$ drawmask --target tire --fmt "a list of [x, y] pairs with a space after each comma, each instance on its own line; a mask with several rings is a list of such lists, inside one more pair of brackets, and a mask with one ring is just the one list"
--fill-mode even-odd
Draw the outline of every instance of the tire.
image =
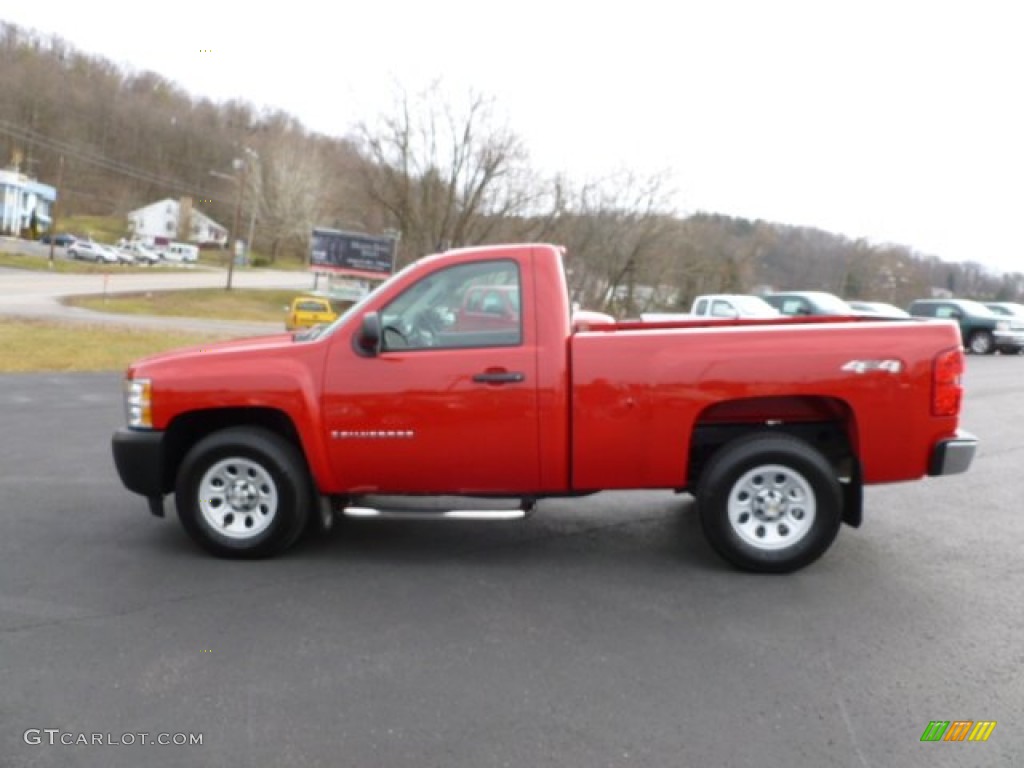
[[708, 463], [698, 485], [697, 508], [704, 534], [712, 548], [727, 561], [744, 570], [769, 573], [793, 572], [815, 561], [831, 546], [838, 532], [842, 518], [842, 494], [835, 471], [823, 455], [804, 441], [788, 435], [761, 433], [737, 439], [719, 449]]
[[986, 354], [993, 354], [995, 351], [995, 347], [993, 335], [987, 331], [976, 331], [969, 337], [968, 348], [970, 352], [981, 355]]
[[294, 445], [272, 431], [255, 427], [233, 427], [211, 434], [194, 445], [185, 456], [178, 473], [176, 487], [176, 505], [180, 521], [191, 538], [203, 548], [219, 557], [252, 559], [272, 556], [283, 552], [295, 542], [306, 526], [312, 504], [311, 482], [304, 458]]

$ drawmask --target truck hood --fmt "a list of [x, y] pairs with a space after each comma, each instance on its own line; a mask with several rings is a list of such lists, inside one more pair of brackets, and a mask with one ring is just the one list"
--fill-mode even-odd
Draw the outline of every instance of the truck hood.
[[296, 340], [290, 332], [271, 335], [230, 340], [181, 348], [145, 357], [133, 362], [128, 369], [128, 376], [147, 375], [157, 371], [174, 369], [182, 365], [194, 365], [202, 359], [205, 363], [221, 362], [233, 357], [246, 358], [253, 356], [262, 356], [274, 357], [276, 352], [287, 356], [298, 344], [303, 344], [301, 339]]

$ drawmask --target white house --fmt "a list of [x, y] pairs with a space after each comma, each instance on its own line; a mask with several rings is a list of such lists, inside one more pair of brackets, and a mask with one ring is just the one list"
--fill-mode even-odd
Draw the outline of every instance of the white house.
[[30, 227], [33, 213], [35, 214], [38, 230], [43, 231], [49, 228], [51, 221], [51, 208], [56, 199], [56, 191], [54, 187], [40, 183], [16, 171], [8, 170], [0, 170], [0, 233], [17, 235], [23, 230]]
[[[180, 201], [168, 198], [128, 213], [127, 217], [134, 236], [142, 239], [165, 240], [175, 240], [178, 236], [181, 211]], [[195, 243], [214, 243], [223, 245], [227, 242], [228, 230], [192, 206], [190, 216], [188, 240]]]

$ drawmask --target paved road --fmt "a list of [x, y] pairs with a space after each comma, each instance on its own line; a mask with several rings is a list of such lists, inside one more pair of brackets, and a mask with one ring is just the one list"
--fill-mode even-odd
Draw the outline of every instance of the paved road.
[[[156, 268], [143, 272], [119, 272], [115, 265], [107, 275], [55, 274], [34, 271], [0, 268], [0, 315], [147, 328], [173, 328], [191, 331], [214, 331], [244, 335], [274, 332], [282, 329], [282, 323], [231, 322], [104, 313], [60, 304], [60, 297], [75, 295], [152, 291], [224, 286], [226, 281], [224, 269], [200, 268], [185, 272], [171, 272]], [[308, 272], [238, 269], [233, 276], [233, 285], [242, 288], [282, 288], [303, 291], [312, 288], [313, 277]], [[46, 247], [21, 242], [19, 248], [37, 249], [41, 253], [25, 258], [41, 258]], [[11, 240], [0, 240], [0, 244], [11, 248]]]
[[[64, 766], [309, 766], [483, 768], [507, 766], [761, 768], [772, 766], [867, 768], [1024, 765], [1024, 603], [1021, 388], [1024, 358], [971, 358], [966, 423], [985, 440], [976, 465], [968, 475], [869, 489], [866, 523], [859, 531], [844, 529], [834, 549], [810, 569], [786, 577], [746, 576], [724, 567], [702, 543], [690, 501], [664, 493], [612, 494], [543, 503], [527, 522], [440, 524], [351, 522], [268, 563], [227, 563], [199, 554], [175, 521], [150, 519], [142, 500], [122, 490], [112, 468], [107, 438], [122, 421], [118, 374], [0, 376], [4, 460], [0, 464], [0, 764], [5, 768]], [[988, 744], [920, 743], [929, 720], [988, 719], [999, 722]], [[200, 746], [110, 746], [59, 746], [59, 739], [144, 733], [202, 733]], [[24, 743], [26, 729], [59, 729], [55, 746]]]

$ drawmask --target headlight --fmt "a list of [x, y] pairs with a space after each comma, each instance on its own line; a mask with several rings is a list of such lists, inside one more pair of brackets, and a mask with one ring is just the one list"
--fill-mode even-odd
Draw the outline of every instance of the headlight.
[[135, 428], [152, 428], [151, 389], [151, 381], [147, 379], [129, 379], [124, 382], [124, 393], [126, 414], [128, 425]]
[[1007, 321], [997, 321], [995, 325], [995, 329], [999, 331], [1007, 331], [1010, 327], [1010, 323]]

